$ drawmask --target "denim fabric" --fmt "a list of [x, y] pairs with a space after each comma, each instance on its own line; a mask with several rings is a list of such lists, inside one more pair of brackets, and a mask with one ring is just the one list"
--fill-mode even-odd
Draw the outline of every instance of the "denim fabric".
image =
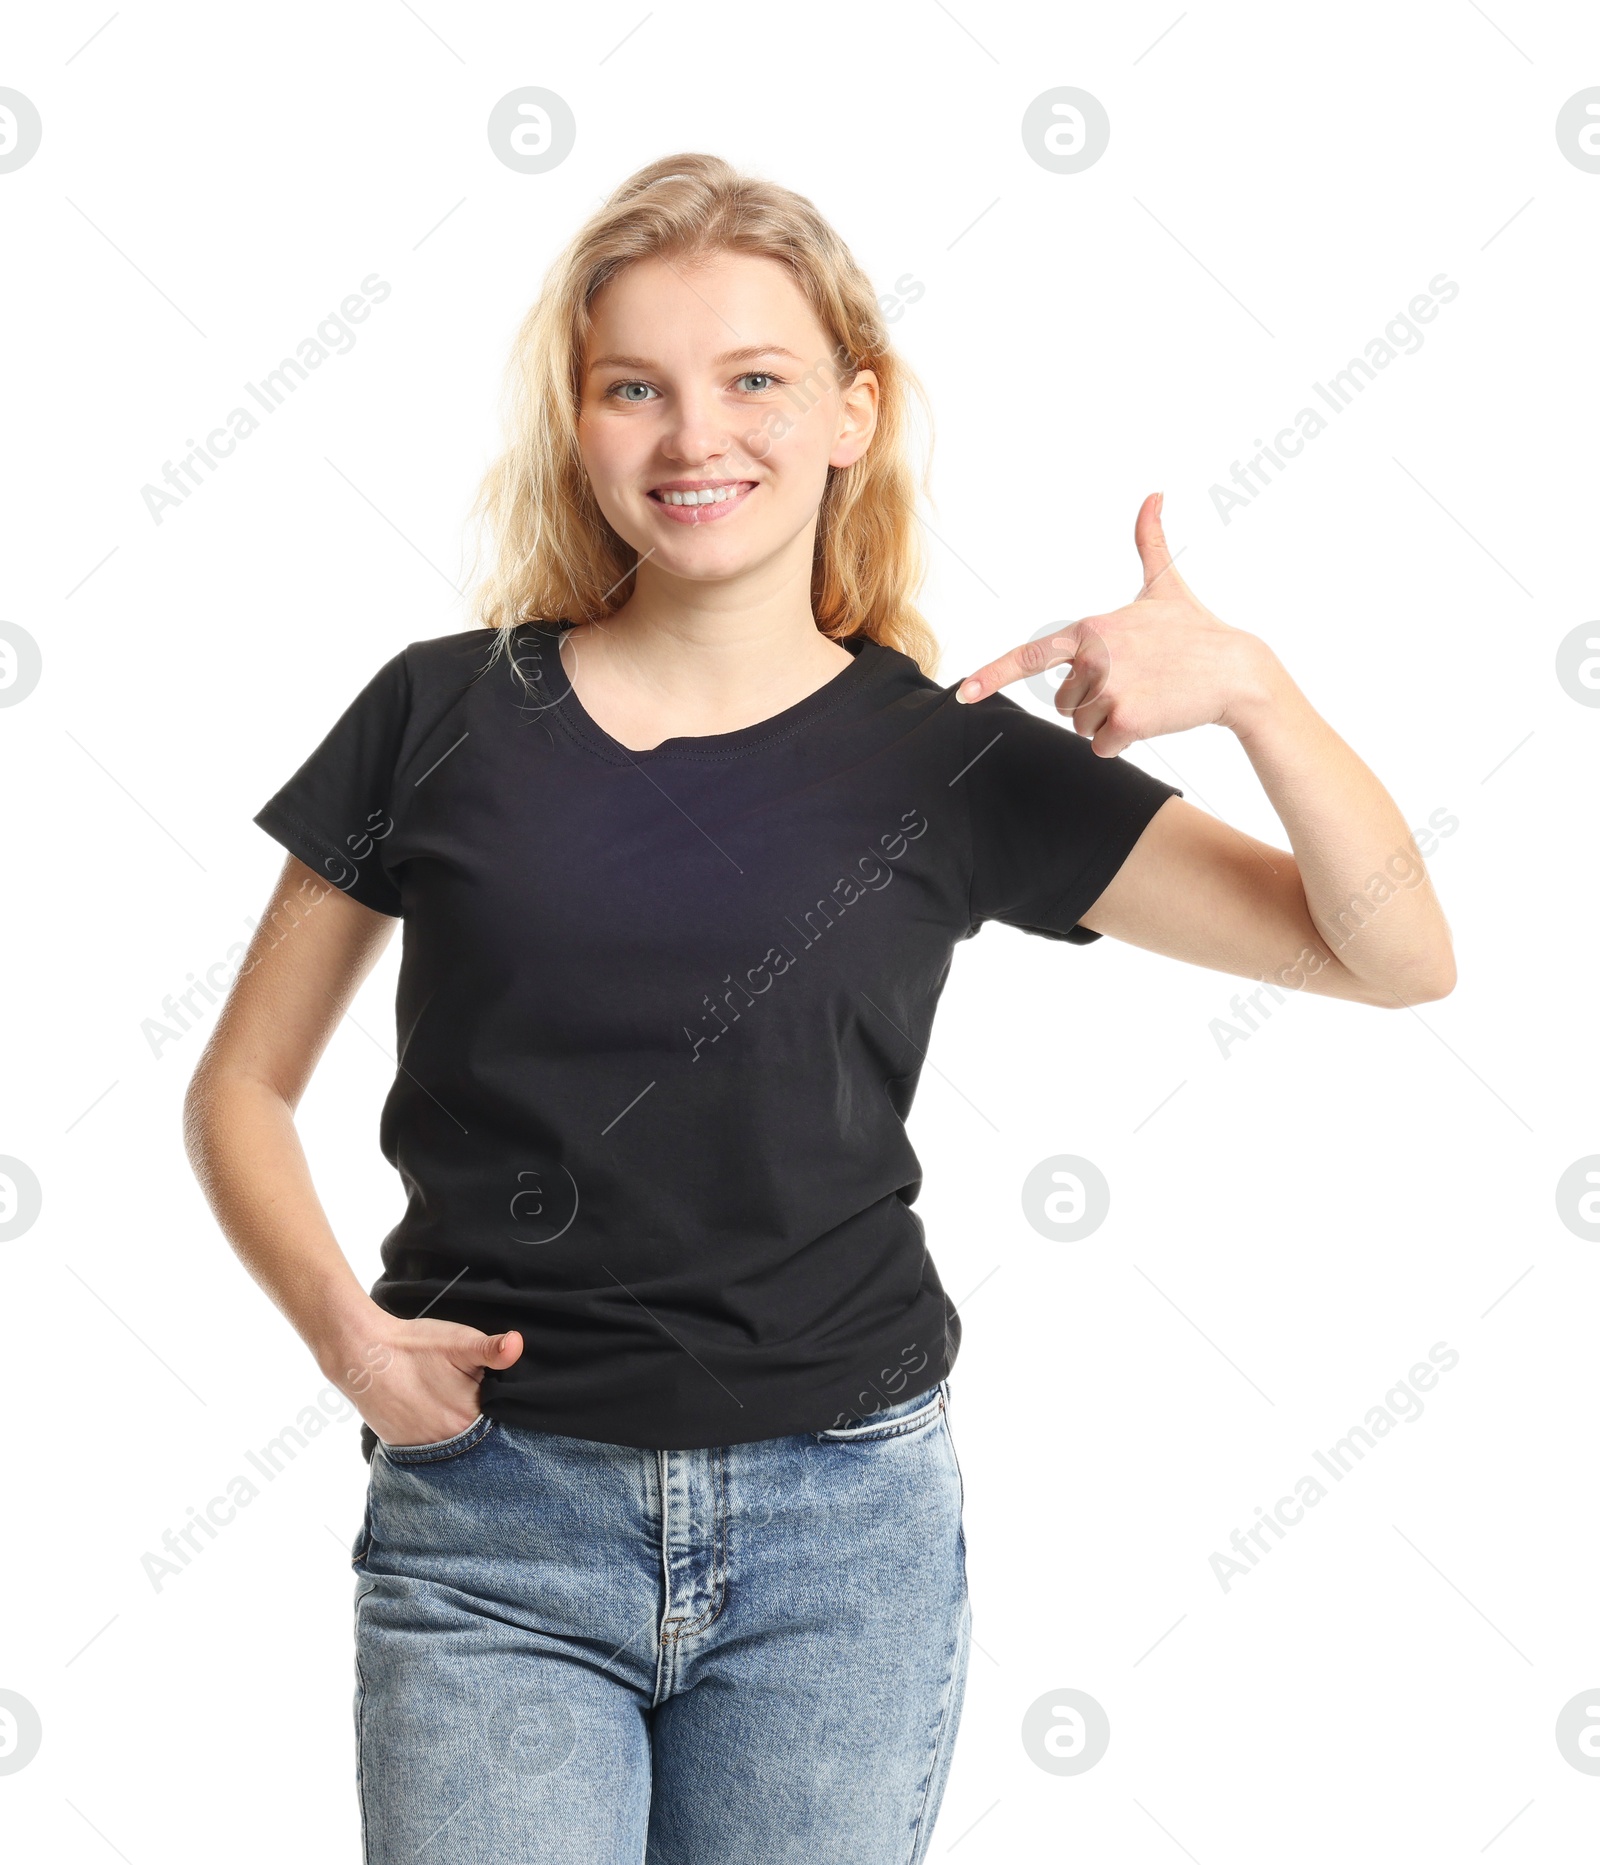
[[524, 1429], [484, 1418], [440, 1444], [379, 1448], [371, 1461], [366, 1517], [356, 1545], [357, 1740], [367, 1865], [913, 1865], [926, 1856], [959, 1722], [969, 1640], [961, 1478], [947, 1424], [948, 1381], [935, 1387], [834, 1429], [691, 1451], [646, 1450]]

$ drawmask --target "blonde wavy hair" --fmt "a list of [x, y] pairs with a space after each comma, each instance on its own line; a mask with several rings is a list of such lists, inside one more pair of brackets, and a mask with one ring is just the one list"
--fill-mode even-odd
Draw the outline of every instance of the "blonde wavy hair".
[[[927, 569], [915, 501], [926, 494], [932, 418], [922, 386], [891, 346], [871, 284], [839, 236], [808, 199], [777, 185], [746, 176], [715, 155], [683, 154], [655, 161], [623, 182], [556, 259], [519, 330], [506, 376], [506, 448], [484, 477], [472, 513], [492, 540], [493, 562], [473, 598], [478, 622], [500, 632], [496, 657], [520, 622], [539, 619], [597, 620], [617, 611], [630, 595], [637, 554], [604, 519], [583, 466], [577, 437], [581, 373], [595, 293], [626, 265], [651, 256], [688, 263], [723, 252], [757, 254], [785, 264], [835, 348], [798, 386], [829, 367], [845, 385], [860, 367], [874, 370], [879, 384], [878, 424], [866, 454], [849, 468], [830, 468], [819, 511], [812, 581], [812, 608], [820, 632], [836, 642], [863, 635], [908, 654], [931, 677], [938, 663], [939, 643], [913, 601]], [[926, 439], [918, 472], [910, 464], [913, 397], [924, 413]]]

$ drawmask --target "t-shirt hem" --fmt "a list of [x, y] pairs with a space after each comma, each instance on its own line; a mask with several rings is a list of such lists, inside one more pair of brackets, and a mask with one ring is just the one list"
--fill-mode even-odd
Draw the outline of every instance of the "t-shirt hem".
[[[1057, 935], [1074, 943], [1087, 944], [1104, 936], [1080, 924], [1078, 915], [1091, 909], [1120, 870], [1147, 826], [1159, 809], [1173, 796], [1182, 796], [1182, 790], [1159, 779], [1150, 780], [1163, 786], [1160, 794], [1149, 792], [1136, 797], [1116, 815], [1084, 864], [1040, 916]], [[1067, 925], [1061, 924], [1069, 915], [1058, 911], [1063, 902], [1077, 902]]]
[[340, 852], [334, 843], [274, 800], [256, 813], [252, 821], [293, 855], [318, 873], [318, 878], [372, 910], [393, 918], [403, 917], [400, 908], [373, 897], [374, 890], [359, 873], [355, 882], [344, 888], [325, 871], [331, 863], [334, 868], [352, 865], [348, 856]]
[[[520, 1402], [510, 1395], [495, 1395], [483, 1403], [488, 1417], [515, 1427], [646, 1450], [685, 1450], [706, 1449], [799, 1435], [813, 1435], [834, 1426], [843, 1414], [856, 1415], [861, 1409], [858, 1393], [843, 1403], [823, 1393], [816, 1401], [759, 1408], [748, 1405], [738, 1426], [672, 1425], [672, 1413], [647, 1428], [619, 1413], [611, 1423], [606, 1417], [577, 1421], [532, 1402]], [[940, 1353], [895, 1391], [883, 1394], [881, 1405], [896, 1404], [948, 1376], [957, 1355]]]
[[[763, 1399], [746, 1390], [739, 1405], [711, 1413], [703, 1406], [637, 1397], [618, 1400], [614, 1407], [568, 1403], [517, 1392], [513, 1386], [486, 1387], [480, 1399], [484, 1415], [497, 1423], [550, 1435], [644, 1450], [696, 1450], [820, 1433], [849, 1418], [899, 1403], [948, 1377], [959, 1355], [962, 1323], [942, 1294], [937, 1299], [944, 1318], [920, 1363], [913, 1368], [904, 1358], [905, 1326], [889, 1331], [879, 1344], [854, 1349], [850, 1364], [880, 1369], [875, 1376], [848, 1375], [842, 1380], [818, 1380], [801, 1391], [794, 1376]], [[363, 1422], [362, 1455], [370, 1461], [377, 1443], [376, 1434]]]

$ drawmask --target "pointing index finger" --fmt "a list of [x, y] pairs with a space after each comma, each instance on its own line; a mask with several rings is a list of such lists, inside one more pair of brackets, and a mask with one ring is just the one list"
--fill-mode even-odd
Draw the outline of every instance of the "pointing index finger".
[[1020, 679], [1031, 677], [1056, 666], [1071, 662], [1074, 671], [1062, 682], [1057, 709], [1070, 712], [1102, 684], [1109, 673], [1110, 655], [1104, 639], [1085, 622], [1067, 624], [1040, 639], [1024, 643], [975, 671], [958, 686], [955, 697], [960, 704], [971, 704]]

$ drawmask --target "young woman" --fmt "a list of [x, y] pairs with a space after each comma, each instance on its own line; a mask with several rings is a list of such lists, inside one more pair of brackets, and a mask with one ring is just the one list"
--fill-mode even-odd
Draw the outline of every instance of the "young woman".
[[[1209, 614], [1170, 566], [1156, 496], [1139, 509], [1140, 597], [939, 686], [933, 638], [912, 604], [921, 565], [906, 430], [912, 379], [889, 346], [869, 282], [809, 201], [690, 154], [632, 176], [570, 243], [519, 335], [510, 444], [484, 486], [497, 555], [475, 629], [415, 643], [386, 662], [257, 821], [291, 852], [273, 903], [192, 1083], [190, 1153], [232, 1246], [364, 1416], [369, 1502], [356, 1546], [359, 1770], [368, 1861], [890, 1865], [926, 1854], [957, 1727], [969, 1641], [960, 1481], [945, 1420], [960, 1329], [912, 1209], [922, 1173], [904, 1127], [953, 949], [991, 919], [1074, 944], [1110, 935], [1193, 964], [1382, 1007], [1439, 998], [1454, 982], [1449, 934], [1405, 823], [1378, 780], [1314, 711], [1264, 641]], [[409, 1194], [370, 1296], [353, 1277], [314, 1191], [292, 1118], [318, 1057], [399, 920], [398, 1073], [379, 1135]], [[1213, 722], [1239, 736], [1294, 852], [1232, 830], [1118, 755], [1135, 741]], [[1069, 662], [1053, 724], [998, 689]]]

